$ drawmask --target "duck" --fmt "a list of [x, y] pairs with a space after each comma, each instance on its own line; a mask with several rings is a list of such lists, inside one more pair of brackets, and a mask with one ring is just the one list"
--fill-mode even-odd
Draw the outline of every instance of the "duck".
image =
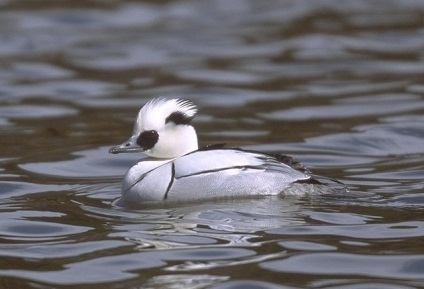
[[278, 195], [283, 193], [296, 184], [306, 183], [312, 184], [318, 182], [308, 168], [292, 157], [282, 154], [273, 154], [239, 148], [229, 148], [222, 144], [210, 145], [199, 148], [196, 130], [192, 125], [192, 121], [198, 111], [197, 107], [192, 101], [180, 98], [172, 99], [160, 97], [149, 101], [139, 110], [132, 133], [129, 139], [121, 144], [110, 148], [108, 152], [112, 154], [127, 153], [142, 153], [147, 156], [128, 169], [123, 179], [121, 189], [123, 201], [131, 203], [140, 203], [154, 201], [174, 200], [178, 201], [206, 199], [228, 197]]

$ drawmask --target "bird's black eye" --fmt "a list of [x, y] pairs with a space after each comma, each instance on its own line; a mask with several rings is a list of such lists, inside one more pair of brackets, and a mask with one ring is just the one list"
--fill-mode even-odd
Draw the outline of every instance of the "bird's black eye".
[[159, 138], [157, 131], [153, 130], [149, 130], [151, 131], [145, 131], [140, 134], [137, 139], [137, 143], [143, 150], [147, 150], [153, 148], [157, 142]]

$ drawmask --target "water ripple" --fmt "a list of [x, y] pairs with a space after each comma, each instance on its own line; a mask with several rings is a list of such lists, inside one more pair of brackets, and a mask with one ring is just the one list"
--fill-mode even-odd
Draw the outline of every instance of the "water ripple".
[[[0, 148], [0, 226], [0, 288], [183, 288], [187, 289], [292, 288], [421, 288], [424, 264], [422, 241], [424, 229], [423, 216], [424, 131], [423, 40], [423, 20], [424, 2], [420, 0], [354, 1], [321, 0], [309, 1], [190, 0], [145, 2], [103, 1], [8, 1], [0, 1]], [[225, 142], [229, 145], [293, 155], [318, 174], [339, 179], [348, 185], [350, 191], [298, 197], [279, 197], [123, 206], [120, 201], [120, 181], [125, 172], [141, 156], [134, 155], [110, 156], [106, 149], [128, 137], [137, 111], [147, 100], [158, 96], [189, 98], [199, 106], [199, 112], [194, 121], [201, 145]]]
[[420, 255], [414, 256], [409, 255], [387, 256], [378, 256], [353, 254], [333, 253], [310, 253], [291, 256], [283, 260], [265, 262], [260, 264], [260, 267], [271, 270], [288, 273], [318, 274], [335, 276], [349, 274], [359, 276], [375, 276], [380, 278], [395, 279], [410, 279], [421, 280], [424, 273], [423, 265], [424, 261], [424, 256]]

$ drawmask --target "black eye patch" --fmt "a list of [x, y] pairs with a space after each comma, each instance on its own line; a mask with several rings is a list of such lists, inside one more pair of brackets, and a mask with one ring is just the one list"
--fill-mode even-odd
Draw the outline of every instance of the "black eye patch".
[[147, 150], [153, 148], [157, 142], [159, 138], [159, 137], [158, 133], [154, 130], [149, 130], [151, 131], [145, 131], [141, 133], [138, 137], [136, 142], [143, 150]]
[[172, 122], [177, 125], [187, 125], [191, 123], [192, 117], [190, 117], [183, 113], [178, 111], [170, 114], [165, 120], [165, 124]]

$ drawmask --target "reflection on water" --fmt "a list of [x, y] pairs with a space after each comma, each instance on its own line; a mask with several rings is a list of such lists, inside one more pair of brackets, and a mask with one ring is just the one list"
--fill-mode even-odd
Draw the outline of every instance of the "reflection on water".
[[[424, 53], [424, 3], [418, 0], [370, 1], [253, 1], [241, 0], [133, 2], [84, 0], [59, 2], [0, 1], [0, 166], [0, 288], [181, 288], [419, 288], [424, 286], [423, 218], [424, 130]], [[202, 145], [219, 143], [266, 151], [283, 152], [298, 158], [316, 174], [334, 177], [347, 184], [351, 192], [319, 195], [275, 197], [184, 203], [165, 203], [127, 207], [119, 203], [120, 181], [126, 170], [138, 160], [136, 155], [109, 156], [106, 149], [129, 135], [136, 112], [147, 100], [158, 96], [190, 98], [198, 105], [200, 111], [194, 122]]]

